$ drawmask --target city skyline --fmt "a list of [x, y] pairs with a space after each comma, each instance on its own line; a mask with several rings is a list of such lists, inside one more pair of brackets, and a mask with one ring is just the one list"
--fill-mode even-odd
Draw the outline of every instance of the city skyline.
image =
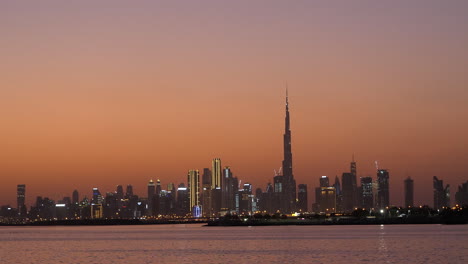
[[297, 184], [308, 184], [309, 207], [320, 176], [326, 175], [332, 180], [348, 170], [352, 154], [356, 155], [358, 177], [375, 176], [375, 160], [390, 173], [390, 202], [404, 205], [403, 181], [409, 176], [414, 180], [414, 204], [432, 204], [432, 177], [436, 176], [453, 188], [466, 181], [468, 118], [468, 98], [465, 48], [468, 44], [466, 2], [441, 3], [437, 1], [411, 2], [405, 1], [327, 4], [298, 1], [292, 3], [269, 1], [225, 3], [204, 0], [200, 4], [175, 2], [145, 2], [138, 5], [113, 1], [112, 5], [95, 3], [92, 7], [85, 3], [53, 6], [35, 3], [0, 3], [0, 28], [4, 41], [0, 55], [3, 62], [0, 66], [0, 119], [3, 127], [0, 136], [0, 202], [15, 205], [17, 184], [27, 185], [26, 205], [33, 203], [36, 196], [46, 194], [55, 201], [69, 195], [75, 188], [84, 194], [97, 187], [104, 191], [115, 189], [115, 185], [132, 184], [139, 195], [143, 195], [150, 178], [177, 184], [186, 181], [188, 169], [210, 168], [210, 160], [219, 156], [238, 178], [264, 189], [283, 160], [282, 144], [284, 91], [285, 82], [289, 83], [293, 137], [294, 175]]
[[[187, 180], [178, 185], [188, 192], [187, 201], [187, 207], [200, 212], [193, 215], [208, 216], [222, 211], [227, 212], [235, 210], [237, 204], [245, 199], [235, 198], [234, 193], [240, 192], [248, 186], [246, 193], [253, 195], [250, 199], [252, 204], [256, 204], [254, 198], [261, 207], [270, 212], [277, 210], [286, 213], [291, 213], [302, 209], [307, 212], [334, 212], [342, 211], [349, 212], [357, 207], [377, 209], [403, 205], [390, 202], [390, 179], [388, 169], [382, 169], [375, 160], [376, 177], [368, 176], [360, 178], [361, 186], [359, 186], [357, 178], [357, 163], [353, 152], [349, 173], [344, 170], [341, 180], [336, 175], [335, 184], [331, 184], [328, 176], [320, 176], [319, 181], [319, 187], [315, 187], [315, 200], [305, 198], [308, 192], [307, 184], [296, 184], [293, 174], [292, 141], [288, 89], [286, 85], [285, 108], [285, 116], [283, 142], [283, 157], [282, 166], [278, 171], [274, 170], [273, 180], [266, 183], [264, 189], [260, 186], [254, 186], [246, 180], [242, 186], [242, 179], [233, 176], [230, 166], [222, 166], [222, 161], [219, 157], [212, 160], [212, 170], [203, 167], [203, 177], [212, 182], [205, 187], [200, 178], [199, 169], [188, 169]], [[157, 215], [160, 210], [160, 199], [166, 195], [162, 191], [170, 193], [169, 199], [175, 199], [175, 186], [174, 182], [167, 183], [167, 190], [163, 189], [159, 178], [156, 185], [152, 178], [147, 185], [147, 209], [150, 215]], [[450, 207], [451, 194], [449, 184], [444, 191], [443, 181], [434, 176], [433, 180], [434, 200], [434, 209], [440, 209], [444, 206]], [[20, 215], [26, 215], [27, 208], [25, 197], [26, 184], [17, 184], [17, 209]], [[404, 180], [405, 207], [414, 206], [414, 181], [409, 177]], [[93, 187], [92, 202], [102, 205], [102, 197], [98, 187]], [[123, 198], [123, 185], [117, 185], [117, 190], [105, 193]], [[127, 187], [133, 196], [133, 185], [128, 183]], [[204, 198], [202, 190], [208, 190], [208, 198]], [[248, 207], [248, 203], [243, 205], [243, 208], [257, 208], [257, 205]], [[304, 196], [298, 195], [296, 190], [298, 186]], [[72, 196], [75, 201], [75, 193], [80, 193], [75, 189]], [[63, 200], [70, 200], [70, 196], [63, 196]], [[269, 195], [268, 187], [273, 190]], [[102, 210], [98, 213], [102, 218]], [[312, 203], [312, 208], [306, 205]], [[44, 199], [51, 199], [47, 195]], [[86, 193], [83, 202], [87, 199]], [[253, 188], [257, 191], [253, 194]], [[36, 199], [42, 199], [41, 195]], [[174, 206], [171, 202], [169, 206]], [[258, 193], [259, 189], [262, 193]]]

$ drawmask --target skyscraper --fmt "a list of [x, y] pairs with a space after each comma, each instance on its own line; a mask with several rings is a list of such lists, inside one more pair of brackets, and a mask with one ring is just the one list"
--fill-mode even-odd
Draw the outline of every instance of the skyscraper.
[[[275, 187], [275, 193], [278, 189], [276, 184], [281, 185], [281, 192], [277, 194], [279, 199], [277, 206], [280, 211], [284, 213], [290, 213], [296, 210], [296, 183], [293, 174], [292, 154], [291, 141], [290, 118], [289, 109], [288, 94], [286, 89], [286, 106], [285, 127], [285, 131], [283, 137], [283, 149], [284, 158], [282, 164], [283, 175], [278, 175], [274, 177]], [[282, 176], [282, 179], [277, 178]]]
[[377, 202], [376, 206], [381, 209], [388, 207], [390, 205], [389, 198], [389, 173], [387, 170], [383, 169], [378, 169], [377, 172], [377, 185], [378, 183], [377, 190]]
[[151, 179], [148, 184], [147, 187], [147, 192], [148, 196], [147, 201], [147, 215], [153, 215], [153, 206], [155, 191], [156, 186], [155, 185], [154, 181]]
[[307, 184], [299, 184], [298, 187], [298, 209], [302, 211], [303, 212], [308, 212], [308, 199]]
[[329, 178], [326, 176], [321, 176], [320, 181], [320, 187], [329, 187]]
[[212, 172], [211, 189], [221, 188], [222, 180], [222, 176], [221, 159], [219, 158], [215, 158], [212, 162]]
[[25, 184], [21, 184], [17, 185], [17, 205], [18, 215], [21, 216], [26, 216], [27, 210], [26, 211], [25, 200], [25, 195], [26, 189]]
[[373, 194], [373, 190], [372, 177], [363, 177], [359, 180], [361, 180], [361, 191], [362, 189], [361, 198], [361, 207], [365, 208], [366, 209], [370, 209], [374, 207], [373, 199], [374, 200]]
[[443, 180], [439, 180], [435, 175], [433, 178], [434, 198], [434, 209], [441, 209], [444, 207], [449, 207], [450, 203], [450, 193], [449, 189], [450, 189], [448, 184], [444, 189], [443, 182]]
[[353, 211], [356, 206], [357, 208], [357, 203], [356, 198], [357, 190], [356, 177], [351, 173], [343, 173], [342, 176], [342, 193], [343, 197], [342, 198], [342, 203], [343, 209], [346, 213], [347, 212]]
[[211, 181], [212, 177], [211, 176], [211, 172], [209, 168], [204, 168], [202, 178], [202, 189], [201, 193], [202, 197], [202, 212], [204, 217], [208, 217], [212, 215], [211, 194]]
[[188, 173], [188, 184], [189, 202], [190, 210], [192, 210], [195, 206], [199, 206], [200, 205], [199, 200], [199, 171], [197, 170], [189, 170]]
[[127, 199], [130, 199], [133, 195], [133, 186], [129, 184], [130, 185], [127, 185], [126, 189], [126, 193], [125, 195]]
[[72, 194], [72, 204], [78, 204], [79, 202], [79, 194], [77, 190], [74, 190]]
[[404, 187], [405, 203], [405, 207], [413, 207], [414, 205], [414, 182], [409, 176], [404, 182]]
[[124, 196], [123, 187], [122, 185], [117, 185], [116, 192], [116, 199], [120, 199], [119, 200], [123, 199]]

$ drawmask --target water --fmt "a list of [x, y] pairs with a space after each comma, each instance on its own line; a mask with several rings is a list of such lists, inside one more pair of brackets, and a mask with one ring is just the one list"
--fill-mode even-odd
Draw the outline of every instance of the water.
[[443, 225], [329, 226], [204, 227], [199, 224], [185, 225], [115, 226], [27, 227], [0, 227], [0, 263], [45, 263], [49, 264], [62, 263], [200, 263], [293, 263], [468, 263], [468, 225], [447, 226]]

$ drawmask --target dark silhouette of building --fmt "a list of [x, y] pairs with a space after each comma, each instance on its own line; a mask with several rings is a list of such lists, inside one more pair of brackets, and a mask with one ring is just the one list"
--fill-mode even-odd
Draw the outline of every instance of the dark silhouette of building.
[[76, 190], [74, 190], [72, 194], [72, 204], [78, 204], [79, 202], [79, 192]]
[[378, 185], [377, 190], [377, 202], [376, 206], [380, 209], [386, 208], [390, 205], [389, 196], [389, 173], [387, 170], [383, 169], [378, 169], [377, 174], [377, 181]]
[[298, 209], [303, 212], [308, 212], [308, 199], [307, 184], [299, 184], [298, 187]]
[[456, 203], [460, 206], [468, 206], [468, 181], [465, 183], [464, 183], [458, 187], [458, 191], [456, 192], [455, 197]]
[[202, 178], [202, 188], [201, 192], [202, 200], [201, 198], [202, 209], [202, 213], [204, 217], [208, 217], [212, 216], [212, 212], [211, 197], [211, 182], [212, 178], [210, 169], [208, 168], [204, 168]]
[[25, 217], [27, 213], [26, 204], [25, 206], [25, 201], [26, 185], [24, 184], [21, 184], [17, 185], [17, 208], [18, 216], [23, 217]]
[[450, 205], [450, 194], [449, 187], [451, 186], [447, 185], [444, 189], [443, 180], [439, 180], [435, 175], [433, 178], [434, 199], [434, 209], [441, 209], [445, 207], [449, 207]]
[[124, 198], [123, 186], [121, 185], [117, 185], [116, 192], [116, 198], [119, 199], [119, 200]]
[[125, 195], [127, 199], [129, 199], [134, 195], [133, 192], [133, 186], [129, 184], [129, 185], [126, 186], [126, 193]]
[[190, 214], [190, 199], [188, 194], [188, 190], [182, 182], [178, 187], [177, 192], [177, 203], [176, 201], [177, 207], [177, 214], [180, 216], [186, 216], [189, 212]]
[[334, 189], [335, 187], [336, 197], [336, 210], [337, 212], [341, 212], [343, 211], [342, 202], [342, 197], [341, 186], [340, 181], [338, 176], [335, 177], [335, 182], [333, 185]]
[[374, 202], [373, 204], [374, 199], [373, 194], [373, 188], [372, 177], [362, 177], [361, 180], [361, 207], [366, 209], [370, 209], [374, 207]]
[[[278, 200], [277, 207], [276, 209], [283, 213], [290, 213], [296, 211], [296, 182], [293, 175], [292, 153], [291, 142], [290, 118], [289, 109], [288, 94], [286, 90], [286, 105], [285, 128], [285, 132], [283, 138], [284, 147], [283, 149], [284, 158], [282, 164], [283, 175], [278, 175], [274, 177], [275, 187], [275, 194]], [[281, 189], [279, 193], [278, 191]], [[282, 179], [278, 178], [281, 177]]]
[[406, 180], [405, 178], [404, 185], [405, 207], [413, 207], [414, 205], [414, 182], [409, 176]]
[[350, 212], [354, 210], [354, 209], [357, 205], [357, 201], [356, 197], [357, 191], [356, 177], [351, 173], [343, 173], [342, 176], [342, 202], [343, 210], [346, 212]]
[[222, 192], [222, 206], [221, 210], [227, 212], [231, 212], [231, 213], [235, 212], [236, 208], [235, 195], [238, 190], [238, 182], [237, 178], [233, 177], [233, 174], [230, 168], [231, 167], [224, 167], [223, 171]]

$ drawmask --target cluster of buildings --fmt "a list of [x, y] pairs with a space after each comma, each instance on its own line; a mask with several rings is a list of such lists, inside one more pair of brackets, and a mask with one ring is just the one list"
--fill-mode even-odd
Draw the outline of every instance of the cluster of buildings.
[[[94, 188], [91, 200], [86, 197], [81, 200], [77, 190], [73, 191], [72, 195], [56, 202], [48, 198], [37, 197], [35, 204], [28, 211], [25, 204], [26, 186], [22, 184], [17, 186], [17, 209], [6, 206], [0, 207], [0, 217], [19, 217], [33, 219], [62, 219], [131, 218], [186, 217], [213, 217], [226, 214], [251, 214], [255, 212], [289, 214], [297, 212], [331, 213], [342, 212], [347, 213], [359, 208], [370, 210], [380, 210], [390, 207], [389, 182], [389, 170], [377, 168], [375, 181], [372, 177], [360, 177], [360, 187], [357, 180], [357, 167], [353, 156], [349, 172], [344, 172], [340, 180], [337, 175], [332, 185], [328, 176], [320, 176], [319, 187], [315, 188], [315, 202], [310, 209], [308, 202], [308, 191], [307, 184], [296, 184], [293, 173], [289, 108], [288, 97], [286, 96], [285, 132], [283, 138], [283, 154], [282, 171], [275, 172], [272, 182], [267, 184], [265, 191], [258, 187], [254, 192], [252, 184], [247, 183], [241, 184], [240, 180], [234, 176], [230, 167], [221, 165], [221, 159], [217, 158], [212, 160], [211, 168], [204, 168], [201, 172], [195, 168], [187, 172], [187, 184], [181, 183], [177, 186], [170, 182], [164, 189], [159, 180], [150, 180], [147, 186], [147, 197], [141, 197], [134, 194], [132, 185], [127, 185], [125, 191], [122, 185], [118, 185], [114, 192], [107, 192], [104, 197], [98, 188]], [[434, 194], [434, 210], [450, 206], [450, 194], [448, 185], [444, 187], [443, 181], [434, 176], [433, 180]], [[405, 207], [414, 207], [414, 181], [409, 177], [404, 180]], [[455, 197], [459, 206], [468, 205], [468, 181], [459, 187]]]

